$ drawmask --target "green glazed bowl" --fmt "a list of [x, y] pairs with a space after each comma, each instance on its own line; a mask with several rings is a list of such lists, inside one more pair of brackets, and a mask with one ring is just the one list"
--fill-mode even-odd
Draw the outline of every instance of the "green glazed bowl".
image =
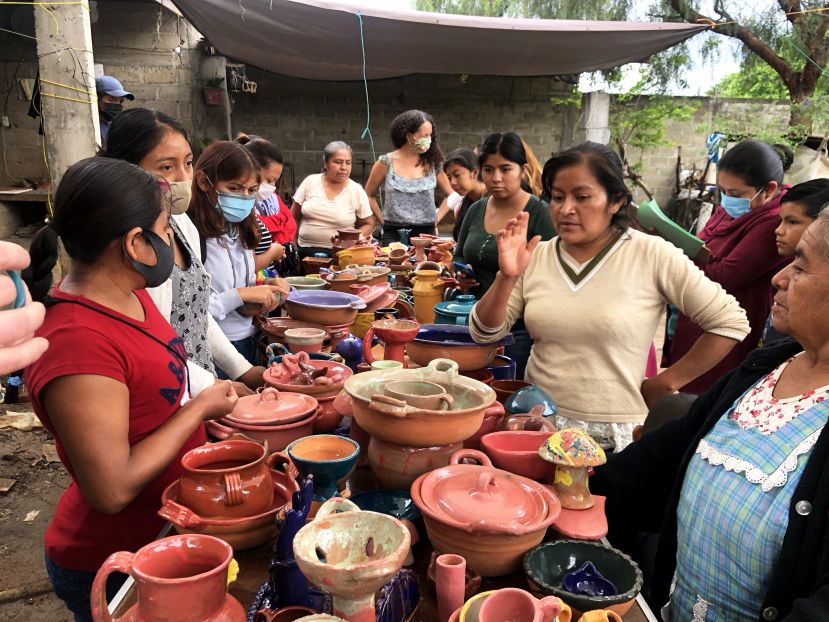
[[[544, 543], [528, 551], [523, 558], [523, 569], [530, 583], [545, 595], [557, 596], [572, 608], [582, 612], [598, 609], [604, 609], [630, 601], [638, 595], [642, 587], [643, 577], [641, 570], [631, 558], [620, 551], [599, 542], [572, 540], [560, 540]], [[618, 594], [614, 596], [590, 596], [574, 594], [562, 588], [562, 581], [565, 574], [577, 569], [587, 561], [591, 561], [599, 572], [616, 586]]]

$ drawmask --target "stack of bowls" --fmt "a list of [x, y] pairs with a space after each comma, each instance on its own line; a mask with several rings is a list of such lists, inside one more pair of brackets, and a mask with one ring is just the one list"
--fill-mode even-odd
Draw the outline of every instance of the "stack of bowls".
[[314, 422], [318, 416], [320, 409], [317, 401], [313, 396], [294, 392], [279, 391], [269, 387], [254, 395], [239, 398], [237, 404], [232, 413], [218, 420], [207, 421], [207, 431], [213, 436], [220, 439], [226, 439], [236, 433], [241, 433], [254, 440], [267, 443], [272, 451], [281, 451], [292, 441], [312, 433]]
[[[346, 381], [344, 388], [351, 400], [353, 416], [360, 428], [372, 436], [368, 451], [369, 465], [383, 488], [406, 489], [421, 474], [447, 464], [452, 453], [481, 427], [485, 413], [495, 400], [495, 392], [482, 383], [459, 375], [456, 362], [438, 358], [426, 367], [415, 369], [393, 369], [372, 371], [356, 375]], [[437, 384], [452, 400], [452, 407], [439, 406], [432, 408], [417, 407], [410, 401], [396, 401], [386, 394], [388, 385], [396, 381], [413, 381], [418, 384]]]
[[269, 454], [268, 447], [249, 440], [231, 439], [193, 449], [182, 457], [183, 474], [180, 479], [168, 486], [162, 495], [162, 507], [158, 514], [172, 522], [179, 533], [198, 533], [212, 535], [224, 540], [236, 550], [249, 548], [273, 539], [276, 533], [276, 515], [290, 503], [292, 494], [299, 489], [295, 478], [296, 471], [285, 456], [277, 453]]
[[[366, 307], [365, 301], [357, 296], [343, 292], [314, 290], [315, 291], [302, 291], [292, 290], [286, 302], [286, 309], [289, 316], [294, 319], [324, 325], [331, 331], [339, 331], [346, 334], [354, 322], [358, 312]], [[335, 338], [334, 344], [338, 343]]]

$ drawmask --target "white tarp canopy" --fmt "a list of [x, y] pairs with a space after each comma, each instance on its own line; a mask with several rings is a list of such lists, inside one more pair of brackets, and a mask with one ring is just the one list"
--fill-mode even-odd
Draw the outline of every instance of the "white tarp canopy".
[[632, 62], [639, 62], [708, 28], [702, 25], [653, 22], [617, 22], [492, 18], [366, 8], [353, 4], [307, 0], [173, 0], [187, 19], [225, 56], [281, 74], [318, 80], [353, 80], [362, 78], [363, 64], [360, 29], [362, 19], [368, 80], [420, 73], [520, 76], [563, 75], [606, 69]]

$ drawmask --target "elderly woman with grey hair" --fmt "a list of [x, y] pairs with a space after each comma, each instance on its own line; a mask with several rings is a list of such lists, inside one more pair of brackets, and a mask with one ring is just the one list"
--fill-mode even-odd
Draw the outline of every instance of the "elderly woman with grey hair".
[[605, 495], [611, 542], [624, 548], [641, 532], [661, 533], [649, 597], [652, 605], [666, 605], [663, 620], [794, 621], [829, 620], [829, 425], [829, 228], [829, 212], [825, 208], [797, 242], [794, 261], [774, 276], [773, 323], [776, 329], [793, 337], [752, 351], [739, 367], [723, 377], [695, 401], [687, 415], [650, 432], [599, 467], [591, 479], [592, 491]]
[[332, 238], [338, 229], [352, 227], [360, 229], [364, 236], [370, 236], [374, 225], [374, 221], [368, 197], [364, 189], [350, 178], [352, 167], [352, 149], [343, 141], [334, 141], [325, 146], [323, 154], [323, 172], [305, 177], [294, 195], [292, 213], [298, 224], [297, 244], [301, 258], [321, 253], [331, 256]]

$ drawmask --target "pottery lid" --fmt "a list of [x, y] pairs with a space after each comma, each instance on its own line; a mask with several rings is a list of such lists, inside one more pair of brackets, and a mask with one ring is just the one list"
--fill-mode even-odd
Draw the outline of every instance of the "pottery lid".
[[468, 316], [476, 303], [477, 299], [474, 295], [462, 294], [449, 301], [440, 302], [435, 305], [435, 310], [443, 314], [453, 316]]
[[606, 456], [604, 450], [590, 435], [583, 431], [575, 428], [568, 428], [559, 431], [549, 437], [545, 443], [538, 450], [539, 455], [546, 461], [563, 465], [577, 467], [599, 466], [606, 462]]
[[493, 467], [487, 458], [480, 452], [468, 450], [460, 450], [451, 456], [453, 464], [467, 455], [482, 456], [486, 466], [467, 464], [454, 464], [434, 470], [420, 477], [412, 486], [413, 497], [421, 510], [435, 520], [461, 528], [472, 533], [526, 533], [549, 525], [557, 516], [560, 510], [556, 499], [546, 488], [534, 481]]
[[277, 425], [286, 424], [297, 421], [307, 416], [315, 410], [318, 404], [317, 400], [309, 395], [285, 391], [279, 391], [273, 388], [265, 388], [259, 393], [249, 396], [240, 397], [233, 411], [224, 418], [231, 422], [252, 425]]

